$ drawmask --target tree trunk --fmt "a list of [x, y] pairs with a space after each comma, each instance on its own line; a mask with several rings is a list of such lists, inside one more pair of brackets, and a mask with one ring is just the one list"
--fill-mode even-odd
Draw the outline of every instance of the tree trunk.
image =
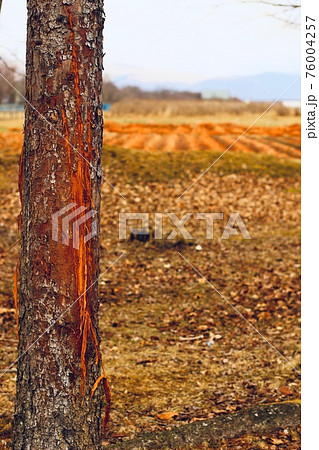
[[[103, 119], [101, 106], [102, 62], [103, 0], [28, 0], [27, 50], [26, 65], [26, 99], [31, 104], [26, 104], [23, 149], [20, 166], [20, 191], [22, 206], [21, 220], [22, 244], [19, 284], [19, 359], [17, 374], [17, 391], [14, 424], [13, 448], [38, 450], [53, 449], [100, 449], [101, 386], [91, 395], [91, 390], [100, 373], [97, 283], [90, 287], [99, 276], [98, 262], [99, 229], [95, 237], [85, 243], [83, 238], [91, 231], [92, 219], [81, 225], [78, 249], [61, 242], [61, 228], [58, 242], [52, 239], [52, 215], [72, 203], [76, 204], [71, 211], [82, 205], [87, 208], [84, 214], [94, 209], [99, 219], [101, 170], [100, 153], [102, 142]], [[46, 332], [47, 328], [66, 310], [62, 318]], [[25, 353], [29, 346], [43, 333], [42, 337]]]

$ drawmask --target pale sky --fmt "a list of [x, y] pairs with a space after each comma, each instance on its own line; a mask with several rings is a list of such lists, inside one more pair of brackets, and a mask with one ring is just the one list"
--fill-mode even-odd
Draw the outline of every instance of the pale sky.
[[[104, 51], [106, 55], [104, 61], [105, 73], [113, 79], [126, 75], [144, 82], [153, 82], [174, 81], [191, 83], [221, 76], [251, 75], [263, 72], [278, 72], [299, 74], [300, 70], [300, 27], [289, 25], [281, 18], [286, 17], [298, 20], [299, 11], [285, 16], [283, 11], [279, 18], [270, 17], [275, 9], [262, 3], [236, 0], [107, 0], [105, 4], [106, 18], [104, 37]], [[3, 0], [0, 22], [0, 54], [11, 62], [18, 61], [22, 70], [25, 58], [26, 20], [26, 0]]]

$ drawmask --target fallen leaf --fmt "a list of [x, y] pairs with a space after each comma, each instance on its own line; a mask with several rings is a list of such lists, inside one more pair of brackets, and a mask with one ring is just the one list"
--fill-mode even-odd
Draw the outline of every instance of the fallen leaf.
[[288, 396], [293, 395], [293, 393], [290, 389], [285, 386], [283, 386], [279, 388], [279, 390], [283, 395]]
[[166, 412], [156, 415], [156, 417], [162, 420], [170, 420], [175, 417], [178, 416], [178, 413], [174, 412]]
[[280, 439], [275, 438], [271, 438], [272, 445], [273, 444], [278, 445], [283, 444], [283, 441]]

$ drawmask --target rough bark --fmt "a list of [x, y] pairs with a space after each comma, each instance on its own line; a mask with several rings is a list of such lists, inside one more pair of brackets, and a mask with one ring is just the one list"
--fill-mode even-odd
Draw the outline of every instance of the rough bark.
[[[98, 256], [99, 234], [84, 245], [83, 237], [91, 230], [90, 220], [81, 227], [79, 250], [61, 243], [61, 229], [59, 243], [52, 240], [52, 214], [72, 203], [100, 212], [100, 151], [102, 143], [103, 116], [101, 116], [103, 0], [28, 0], [26, 75], [26, 98], [36, 110], [26, 103], [24, 133], [24, 145], [20, 164], [21, 226], [22, 237], [21, 262], [19, 281], [19, 356], [13, 442], [13, 449], [100, 449], [101, 385], [97, 388], [92, 399], [90, 393], [95, 381], [100, 375], [97, 284], [88, 288], [98, 277]], [[24, 355], [24, 351], [80, 296], [78, 302]]]
[[231, 414], [223, 415], [214, 419], [198, 421], [193, 423], [159, 433], [153, 432], [145, 433], [129, 441], [103, 447], [106, 450], [112, 450], [171, 449], [184, 449], [188, 448], [193, 449], [202, 444], [215, 445], [222, 439], [229, 439], [249, 434], [255, 434], [264, 435], [285, 428], [295, 428], [300, 426], [300, 404], [294, 403], [280, 403], [282, 404], [259, 405], [247, 410]]

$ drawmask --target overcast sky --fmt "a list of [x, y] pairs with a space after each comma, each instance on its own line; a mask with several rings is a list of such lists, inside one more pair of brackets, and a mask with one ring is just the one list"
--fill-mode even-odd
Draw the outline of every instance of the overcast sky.
[[[104, 62], [105, 71], [113, 80], [125, 74], [145, 82], [175, 81], [191, 83], [221, 76], [251, 75], [263, 72], [281, 72], [298, 74], [300, 70], [300, 31], [298, 26], [290, 26], [282, 18], [298, 19], [299, 12], [288, 12], [288, 17], [282, 12], [278, 18], [270, 17], [276, 8], [261, 3], [236, 0], [107, 0], [105, 4], [106, 18], [104, 37], [104, 50], [106, 54]], [[3, 0], [0, 22], [0, 55], [11, 61], [18, 60], [22, 68], [25, 60], [26, 16], [26, 0]]]

